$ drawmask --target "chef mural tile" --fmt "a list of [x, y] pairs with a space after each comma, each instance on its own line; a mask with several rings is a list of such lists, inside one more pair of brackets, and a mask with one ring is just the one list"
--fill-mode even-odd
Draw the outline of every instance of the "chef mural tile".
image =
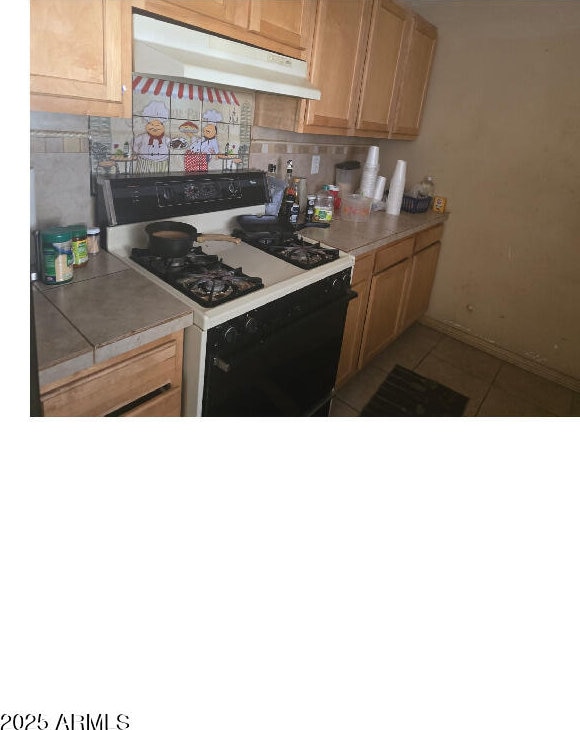
[[[136, 159], [136, 171], [160, 171], [161, 160], [167, 161], [171, 171], [201, 172], [208, 170], [240, 169], [249, 166], [249, 142], [254, 109], [254, 95], [250, 92], [233, 92], [229, 90], [141, 77], [134, 77], [134, 98], [133, 138], [132, 151]], [[243, 137], [248, 139], [246, 154], [241, 154]]]
[[133, 116], [131, 120], [90, 117], [92, 142], [91, 149], [91, 170], [93, 176], [97, 174], [113, 175], [121, 173], [134, 174], [173, 171], [235, 170], [248, 168], [252, 126], [254, 113], [254, 93], [214, 88], [135, 75], [133, 79]]

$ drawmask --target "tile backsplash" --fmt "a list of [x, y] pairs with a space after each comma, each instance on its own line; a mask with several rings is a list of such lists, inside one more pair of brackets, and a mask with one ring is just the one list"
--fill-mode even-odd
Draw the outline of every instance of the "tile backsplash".
[[[304, 135], [254, 126], [254, 92], [212, 88], [145, 77], [135, 76], [133, 84], [133, 118], [125, 119], [31, 112], [30, 118], [30, 165], [35, 169], [37, 226], [64, 225], [82, 220], [95, 225], [94, 199], [96, 175], [110, 175], [126, 173], [253, 169], [267, 170], [269, 164], [276, 164], [279, 177], [284, 176], [287, 160], [292, 159], [294, 175], [306, 178], [307, 192], [315, 192], [324, 184], [334, 182], [335, 164], [351, 159], [364, 163], [369, 145], [376, 144], [376, 140], [316, 135]], [[319, 172], [312, 173], [313, 156], [319, 156]]]
[[254, 111], [254, 92], [237, 91], [134, 75], [133, 82], [133, 118], [128, 120], [90, 117], [91, 145], [91, 169], [93, 174], [101, 174], [169, 172], [197, 172], [211, 170], [235, 170], [248, 168], [252, 126]]

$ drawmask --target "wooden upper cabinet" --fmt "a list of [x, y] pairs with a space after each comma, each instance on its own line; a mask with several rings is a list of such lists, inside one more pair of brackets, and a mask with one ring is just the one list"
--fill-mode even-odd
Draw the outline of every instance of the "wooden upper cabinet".
[[298, 132], [380, 138], [414, 139], [418, 134], [437, 37], [436, 28], [412, 11], [391, 0], [317, 0], [310, 64], [310, 80], [322, 93], [321, 100], [299, 100], [273, 95], [256, 95], [255, 122], [259, 126], [287, 129]]
[[319, 0], [316, 17], [311, 62], [310, 78], [314, 86], [322, 91], [321, 99], [316, 101], [310, 100], [306, 102], [304, 132], [346, 134], [354, 127], [371, 10], [371, 0]]
[[418, 135], [424, 106], [437, 39], [437, 29], [424, 19], [415, 14], [413, 18], [406, 50], [403, 76], [401, 80], [395, 119], [391, 127], [391, 137], [398, 138], [413, 138]]
[[387, 136], [394, 116], [397, 94], [402, 76], [402, 68], [404, 57], [405, 40], [410, 30], [411, 17], [408, 11], [388, 0], [374, 0], [365, 62], [362, 85], [356, 123], [357, 132], [372, 136], [379, 132], [381, 136]]
[[309, 53], [312, 41], [313, 21], [315, 13], [315, 0], [252, 0], [250, 8], [250, 30], [256, 32], [260, 37], [275, 40], [289, 47]]
[[30, 74], [31, 110], [91, 115], [127, 117], [131, 115], [131, 6], [122, 0], [30, 0]]
[[133, 7], [156, 15], [161, 18], [172, 20], [206, 31], [306, 61], [310, 52], [312, 32], [312, 20], [315, 14], [316, 0], [130, 0]]

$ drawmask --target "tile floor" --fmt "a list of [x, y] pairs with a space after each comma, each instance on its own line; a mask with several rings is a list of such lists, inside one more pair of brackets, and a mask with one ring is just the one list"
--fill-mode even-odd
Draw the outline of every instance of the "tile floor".
[[343, 387], [338, 392], [333, 402], [330, 416], [356, 417], [376, 391], [392, 368], [397, 364], [438, 382], [470, 398], [463, 416], [498, 417], [561, 417], [580, 416], [580, 394], [513, 365], [418, 323], [410, 328]]

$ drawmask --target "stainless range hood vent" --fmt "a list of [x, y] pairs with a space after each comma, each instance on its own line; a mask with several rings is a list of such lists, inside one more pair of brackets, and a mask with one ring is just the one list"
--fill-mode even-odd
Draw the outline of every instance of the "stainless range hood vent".
[[157, 77], [169, 77], [179, 80], [227, 88], [231, 87], [317, 100], [321, 97], [320, 91], [312, 86], [307, 77], [307, 66], [306, 62], [198, 31], [141, 15], [135, 14], [133, 18], [133, 73]]

